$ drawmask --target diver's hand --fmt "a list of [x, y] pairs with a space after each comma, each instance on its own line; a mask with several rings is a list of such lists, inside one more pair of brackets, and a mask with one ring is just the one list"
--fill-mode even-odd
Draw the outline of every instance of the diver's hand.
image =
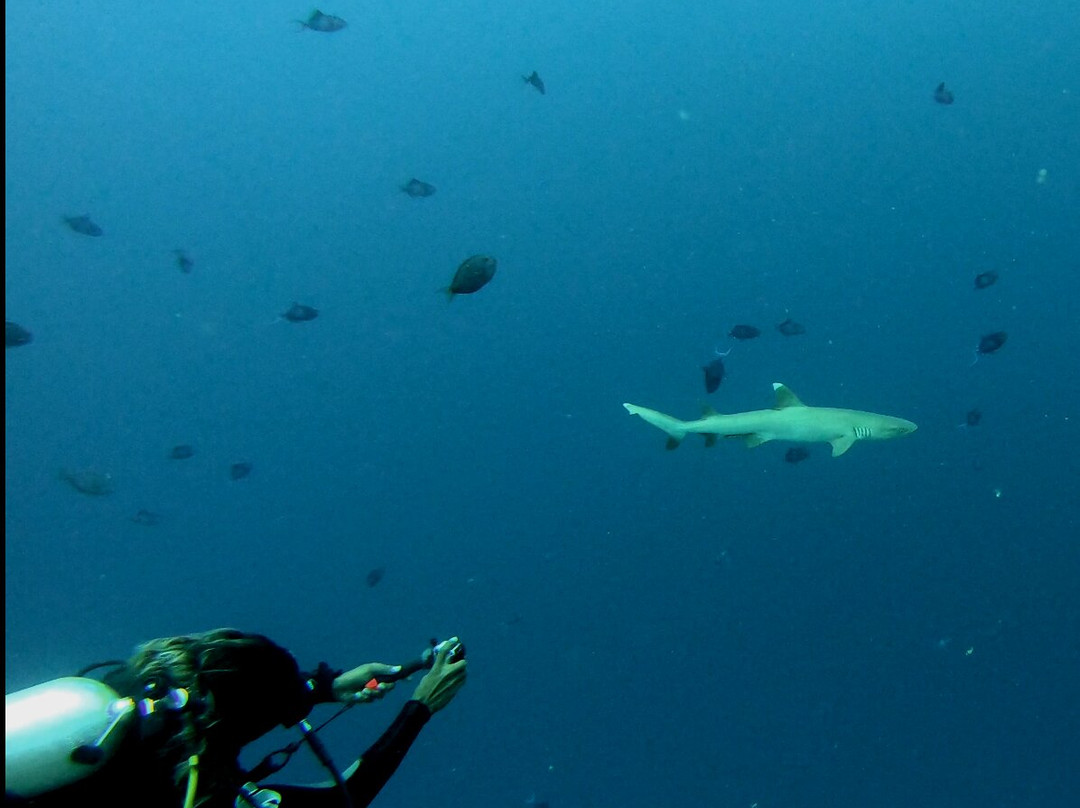
[[[396, 685], [394, 681], [382, 681], [381, 677], [398, 673], [402, 666], [379, 663], [366, 663], [343, 673], [334, 680], [332, 687], [335, 700], [344, 703], [364, 703], [381, 698]], [[367, 687], [372, 678], [377, 681], [376, 687]]]
[[426, 705], [433, 714], [447, 706], [465, 684], [467, 661], [463, 656], [454, 661], [447, 660], [452, 652], [459, 655], [461, 647], [457, 636], [446, 641], [435, 654], [434, 661], [431, 669], [422, 679], [415, 690], [412, 698]]

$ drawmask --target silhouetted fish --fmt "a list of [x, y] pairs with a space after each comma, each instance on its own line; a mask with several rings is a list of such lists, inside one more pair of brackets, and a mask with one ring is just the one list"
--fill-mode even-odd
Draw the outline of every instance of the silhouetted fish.
[[172, 459], [177, 460], [190, 459], [195, 453], [192, 446], [185, 444], [173, 446], [170, 452], [169, 457]]
[[974, 280], [974, 287], [978, 290], [987, 288], [993, 285], [997, 282], [999, 276], [997, 272], [992, 270], [991, 270], [978, 274]]
[[974, 427], [980, 424], [982, 417], [981, 411], [977, 408], [975, 408], [967, 412], [964, 425], [968, 427]]
[[810, 456], [809, 450], [803, 447], [792, 447], [787, 450], [784, 457], [785, 461], [792, 464], [796, 464], [801, 462]]
[[185, 274], [189, 274], [193, 271], [194, 264], [193, 260], [188, 255], [184, 249], [175, 249], [173, 251], [176, 257], [177, 265], [181, 272]]
[[155, 526], [160, 524], [161, 516], [154, 512], [144, 509], [139, 509], [130, 519], [133, 523], [145, 526]]
[[382, 567], [372, 569], [368, 572], [365, 579], [368, 587], [374, 587], [383, 579], [385, 571]]
[[725, 367], [723, 361], [720, 357], [716, 357], [703, 367], [705, 387], [707, 393], [713, 393], [718, 389], [725, 375]]
[[32, 333], [17, 323], [10, 321], [5, 321], [5, 347], [8, 348], [18, 347], [29, 344], [33, 341]]
[[759, 329], [753, 326], [741, 324], [733, 327], [729, 334], [733, 338], [741, 340], [748, 340], [758, 337], [761, 333]]
[[236, 481], [249, 476], [253, 469], [253, 464], [249, 462], [239, 462], [231, 465], [230, 470], [230, 479]]
[[58, 477], [77, 491], [90, 496], [106, 496], [114, 491], [111, 475], [97, 472], [92, 470], [85, 470], [75, 471], [61, 470]]
[[436, 193], [436, 187], [426, 182], [413, 178], [400, 189], [411, 197], [418, 198], [428, 197]]
[[318, 315], [318, 310], [313, 307], [294, 302], [290, 308], [280, 316], [290, 322], [304, 322], [314, 320]]
[[496, 259], [486, 255], [474, 255], [465, 260], [457, 269], [449, 286], [445, 290], [450, 298], [460, 294], [471, 294], [483, 288], [494, 276], [497, 264]]
[[945, 83], [941, 82], [936, 88], [933, 95], [934, 100], [939, 104], [950, 105], [954, 102], [954, 94], [950, 90], [946, 88]]
[[96, 224], [92, 221], [88, 215], [70, 217], [66, 216], [63, 218], [71, 230], [81, 234], [93, 237], [98, 237], [103, 235], [103, 230]]
[[320, 32], [335, 32], [343, 29], [347, 26], [347, 22], [343, 19], [336, 16], [324, 14], [317, 9], [312, 12], [307, 21], [296, 20], [295, 22], [302, 27], [298, 30], [308, 29]]
[[535, 70], [528, 76], [524, 76], [522, 77], [525, 83], [529, 84], [535, 88], [540, 93], [545, 95], [546, 91], [544, 83]]
[[1007, 339], [1007, 333], [1003, 331], [998, 331], [982, 336], [977, 346], [976, 350], [977, 354], [990, 354], [999, 350], [1005, 343]]
[[777, 329], [783, 336], [789, 336], [802, 335], [806, 333], [805, 327], [789, 318], [777, 325]]

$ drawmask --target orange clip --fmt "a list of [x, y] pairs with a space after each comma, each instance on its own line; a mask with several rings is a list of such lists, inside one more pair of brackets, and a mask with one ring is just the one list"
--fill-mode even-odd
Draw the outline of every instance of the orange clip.
[[379, 684], [378, 680], [374, 677], [364, 684], [364, 688], [368, 690], [375, 690], [378, 688]]

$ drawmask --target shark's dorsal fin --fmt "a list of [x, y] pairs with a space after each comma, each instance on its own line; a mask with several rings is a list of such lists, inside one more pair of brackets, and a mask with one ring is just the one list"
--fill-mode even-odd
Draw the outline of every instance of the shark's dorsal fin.
[[775, 409], [782, 409], [790, 407], [806, 407], [789, 388], [780, 383], [774, 383], [773, 386], [776, 396]]
[[704, 404], [702, 407], [702, 417], [705, 418], [720, 414], [709, 404]]

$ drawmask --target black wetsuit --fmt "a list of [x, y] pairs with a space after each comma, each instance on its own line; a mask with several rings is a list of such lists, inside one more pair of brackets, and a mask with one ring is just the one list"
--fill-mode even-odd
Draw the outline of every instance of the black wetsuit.
[[[212, 699], [215, 721], [205, 734], [206, 748], [200, 759], [196, 804], [202, 808], [232, 808], [240, 787], [247, 779], [236, 761], [241, 748], [277, 726], [293, 726], [307, 715], [315, 704], [334, 701], [330, 687], [336, 673], [323, 664], [315, 674], [302, 673], [291, 653], [261, 635], [242, 635], [255, 641], [242, 646], [227, 646], [205, 660], [199, 678], [205, 696]], [[25, 801], [6, 794], [5, 805], [50, 808], [62, 806], [105, 806], [109, 808], [172, 808], [183, 804], [183, 787], [172, 784], [172, 762], [160, 761], [153, 744], [140, 739], [138, 731], [131, 731], [114, 758], [93, 775], [64, 788]], [[419, 701], [407, 701], [393, 723], [365, 753], [346, 781], [353, 808], [367, 806], [391, 777], [432, 713]], [[345, 804], [336, 786], [294, 786], [267, 782], [258, 784], [282, 794], [282, 808], [340, 808]], [[120, 690], [125, 683], [115, 677], [106, 677], [106, 681]]]

